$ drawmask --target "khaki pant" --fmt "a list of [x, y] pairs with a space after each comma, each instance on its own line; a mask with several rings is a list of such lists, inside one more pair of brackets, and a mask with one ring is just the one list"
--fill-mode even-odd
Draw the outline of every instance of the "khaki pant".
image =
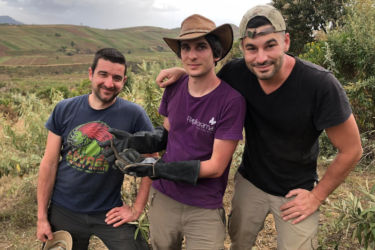
[[153, 250], [168, 250], [181, 249], [183, 237], [185, 237], [186, 250], [196, 250], [200, 249], [205, 250], [213, 250], [224, 249], [225, 229], [225, 213], [223, 208], [215, 209], [206, 209], [183, 204], [172, 199], [153, 188], [150, 189], [149, 203], [150, 239]]
[[266, 193], [256, 187], [250, 182], [244, 178], [237, 172], [235, 178], [235, 189], [232, 201], [232, 210], [229, 219], [229, 233], [232, 243], [231, 250], [242, 250], [251, 249], [255, 241], [259, 231], [263, 229], [265, 218], [271, 212], [274, 218], [277, 232], [277, 250], [299, 250], [316, 249], [317, 245], [317, 231], [319, 219], [319, 212], [317, 211], [301, 222], [294, 225], [289, 221], [285, 222], [281, 216], [280, 206], [289, 200], [283, 197], [275, 196]]

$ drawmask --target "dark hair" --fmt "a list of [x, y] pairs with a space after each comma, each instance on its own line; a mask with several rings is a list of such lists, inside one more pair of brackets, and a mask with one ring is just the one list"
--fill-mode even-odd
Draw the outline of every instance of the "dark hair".
[[[205, 38], [209, 45], [212, 50], [214, 59], [215, 58], [221, 58], [223, 55], [223, 48], [221, 43], [217, 36], [216, 36], [212, 34], [207, 34], [207, 35], [203, 37]], [[180, 59], [181, 57], [181, 40], [180, 42], [179, 40], [178, 45], [179, 46], [177, 55]], [[216, 66], [216, 61], [215, 64]]]
[[124, 65], [125, 67], [124, 75], [126, 75], [127, 68], [126, 61], [126, 60], [124, 56], [121, 52], [116, 49], [112, 48], [105, 48], [98, 50], [95, 55], [93, 62], [91, 66], [92, 71], [94, 72], [97, 65], [98, 60], [101, 59], [107, 60], [113, 63], [118, 63]]
[[266, 25], [272, 25], [272, 24], [266, 17], [262, 16], [257, 16], [253, 18], [247, 23], [247, 28], [256, 28]]

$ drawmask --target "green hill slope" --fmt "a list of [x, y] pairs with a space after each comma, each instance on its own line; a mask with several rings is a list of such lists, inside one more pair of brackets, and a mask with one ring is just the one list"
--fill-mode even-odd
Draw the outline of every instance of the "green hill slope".
[[163, 36], [175, 36], [178, 32], [177, 28], [172, 30], [153, 27], [142, 27], [112, 30], [106, 30], [87, 27], [83, 26], [61, 25], [0, 25], [0, 55], [4, 56], [34, 54], [47, 54], [62, 51], [69, 51], [79, 53], [91, 53], [102, 47], [115, 47], [124, 52], [130, 51], [159, 51], [168, 50], [162, 39]]
[[[180, 29], [166, 29], [162, 28], [145, 26], [110, 30], [93, 28], [85, 26], [65, 25], [11, 25], [1, 24], [0, 29], [0, 65], [5, 66], [34, 65], [86, 64], [92, 60], [92, 54], [100, 48], [109, 47], [113, 47], [118, 49], [125, 54], [130, 60], [155, 57], [156, 59], [167, 58], [174, 58], [174, 55], [162, 39], [162, 37], [174, 37], [178, 35]], [[233, 25], [235, 35], [238, 34], [238, 28]]]

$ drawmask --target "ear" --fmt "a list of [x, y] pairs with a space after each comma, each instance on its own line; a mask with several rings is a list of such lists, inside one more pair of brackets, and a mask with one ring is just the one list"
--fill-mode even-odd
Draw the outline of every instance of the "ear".
[[123, 81], [124, 84], [127, 82], [128, 78], [129, 77], [125, 75]]
[[93, 76], [93, 72], [91, 67], [90, 66], [88, 71], [89, 75], [89, 80], [92, 81]]
[[284, 42], [284, 51], [285, 53], [289, 51], [290, 45], [290, 35], [289, 33], [285, 33]]

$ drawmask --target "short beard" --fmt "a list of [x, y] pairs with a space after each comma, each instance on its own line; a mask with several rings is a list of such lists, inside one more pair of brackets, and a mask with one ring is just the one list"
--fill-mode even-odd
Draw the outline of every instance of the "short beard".
[[108, 104], [113, 102], [115, 98], [119, 95], [119, 92], [114, 94], [113, 95], [112, 97], [107, 100], [102, 98], [99, 93], [98, 91], [93, 91], [93, 92], [97, 99], [101, 101], [104, 104]]

